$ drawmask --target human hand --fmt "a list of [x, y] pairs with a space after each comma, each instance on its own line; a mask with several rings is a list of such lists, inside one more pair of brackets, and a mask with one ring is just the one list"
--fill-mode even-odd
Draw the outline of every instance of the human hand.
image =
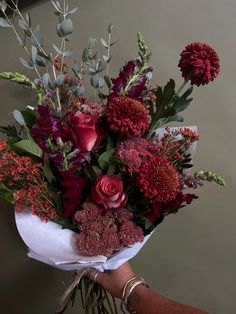
[[[126, 262], [126, 263], [121, 266], [115, 270], [111, 270], [99, 273], [96, 279], [96, 282], [109, 292], [112, 296], [119, 298], [123, 297], [122, 296], [123, 287], [128, 280], [135, 276], [135, 275], [129, 263]], [[95, 269], [91, 269], [87, 274], [88, 277], [92, 280], [94, 280], [95, 274], [96, 276], [97, 270]]]

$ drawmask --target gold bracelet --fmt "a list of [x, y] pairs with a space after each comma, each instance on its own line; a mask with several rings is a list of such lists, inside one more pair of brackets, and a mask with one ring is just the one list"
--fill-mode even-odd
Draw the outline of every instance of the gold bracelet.
[[136, 286], [142, 284], [148, 286], [146, 287], [150, 287], [148, 285], [142, 277], [136, 276], [126, 282], [123, 289], [121, 301], [122, 305], [125, 305], [125, 308], [131, 313], [135, 314], [137, 312], [129, 308], [128, 303], [128, 299], [130, 296], [132, 292]]

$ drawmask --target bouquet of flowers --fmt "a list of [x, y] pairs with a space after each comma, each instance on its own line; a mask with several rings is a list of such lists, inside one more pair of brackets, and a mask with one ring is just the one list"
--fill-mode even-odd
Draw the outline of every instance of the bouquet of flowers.
[[[194, 189], [203, 185], [203, 181], [213, 181], [224, 186], [224, 181], [217, 175], [208, 171], [200, 171], [190, 174], [193, 153], [199, 136], [196, 127], [162, 128], [170, 122], [184, 122], [181, 113], [190, 105], [193, 86], [206, 85], [219, 74], [219, 59], [214, 49], [204, 43], [190, 43], [183, 51], [178, 65], [185, 81], [176, 92], [172, 78], [164, 87], [150, 85], [153, 68], [149, 65], [150, 55], [142, 35], [138, 33], [138, 56], [125, 64], [116, 78], [109, 78], [109, 65], [112, 59], [111, 51], [115, 43], [112, 39], [113, 24], [108, 26], [107, 39], [101, 38], [101, 48], [97, 48], [96, 39], [90, 38], [80, 60], [70, 65], [66, 60], [73, 55], [73, 51], [67, 48], [69, 37], [73, 30], [73, 23], [70, 17], [77, 9], [70, 9], [65, 0], [61, 3], [52, 1], [58, 20], [56, 31], [60, 41], [60, 45], [52, 44], [53, 52], [45, 48], [39, 25], [34, 27], [29, 13], [22, 14], [16, 1], [1, 0], [0, 7], [5, 18], [0, 18], [0, 26], [11, 28], [29, 59], [19, 59], [24, 67], [33, 71], [38, 77], [30, 79], [22, 73], [2, 72], [0, 77], [18, 83], [35, 92], [37, 99], [34, 105], [28, 106], [22, 111], [14, 110], [13, 114], [18, 126], [1, 126], [0, 130], [7, 139], [0, 141], [0, 196], [15, 206], [18, 231], [30, 249], [29, 256], [58, 268], [77, 271], [76, 279], [63, 297], [61, 313], [69, 303], [74, 301], [76, 289], [82, 289], [82, 296], [86, 295], [86, 311], [95, 307], [102, 313], [108, 313], [107, 306], [113, 311], [107, 293], [96, 285], [89, 287], [89, 279], [79, 280], [90, 266], [101, 270], [114, 269], [135, 255], [141, 248], [153, 231], [166, 217], [198, 198], [195, 193], [186, 192], [187, 188]], [[94, 93], [94, 101], [88, 100], [85, 96], [88, 76]]]

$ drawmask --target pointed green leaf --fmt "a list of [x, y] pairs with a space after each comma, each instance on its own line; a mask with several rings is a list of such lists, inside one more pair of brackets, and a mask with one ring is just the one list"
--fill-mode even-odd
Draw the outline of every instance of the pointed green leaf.
[[113, 155], [115, 151], [115, 149], [111, 149], [107, 151], [106, 151], [102, 154], [99, 156], [98, 161], [99, 167], [103, 170], [110, 165], [109, 164], [110, 159]]
[[40, 147], [34, 142], [29, 140], [21, 140], [21, 141], [14, 144], [13, 145], [13, 149], [16, 149], [18, 152], [18, 150], [38, 157], [42, 157], [42, 151]]

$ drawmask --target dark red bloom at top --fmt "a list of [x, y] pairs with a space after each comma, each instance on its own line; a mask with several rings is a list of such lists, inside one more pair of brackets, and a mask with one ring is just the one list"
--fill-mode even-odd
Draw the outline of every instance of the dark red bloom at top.
[[118, 133], [127, 135], [132, 136], [141, 137], [147, 130], [149, 126], [151, 120], [148, 109], [139, 101], [128, 97], [114, 97], [109, 103], [107, 109], [107, 119], [110, 124], [110, 128]]
[[178, 210], [179, 208], [183, 206], [184, 203], [189, 204], [193, 201], [193, 200], [198, 198], [198, 196], [194, 194], [184, 194], [181, 192], [177, 193], [177, 194], [175, 199], [170, 201], [166, 203], [159, 203], [155, 201], [153, 204], [153, 208], [151, 212], [150, 212], [145, 216], [149, 219], [152, 224], [155, 224], [156, 220], [160, 218], [164, 215], [167, 215], [174, 211]]
[[145, 160], [140, 168], [140, 172], [137, 178], [137, 184], [140, 191], [144, 193], [145, 197], [152, 199], [154, 199], [158, 202], [167, 202], [175, 199], [177, 194], [180, 190], [180, 179], [178, 171], [174, 165], [164, 157], [158, 158], [160, 157], [155, 157]]
[[86, 180], [83, 178], [76, 175], [76, 168], [72, 168], [68, 170], [60, 173], [63, 175], [63, 179], [61, 183], [63, 187], [63, 217], [68, 217], [72, 216], [77, 209], [81, 202], [81, 196], [83, 191], [86, 186]]
[[206, 43], [197, 42], [187, 45], [180, 55], [181, 57], [178, 65], [182, 73], [182, 76], [186, 79], [190, 79], [192, 85], [196, 85], [198, 86], [207, 84], [215, 79], [219, 72], [220, 68], [219, 58], [217, 54], [214, 49], [207, 45]]

